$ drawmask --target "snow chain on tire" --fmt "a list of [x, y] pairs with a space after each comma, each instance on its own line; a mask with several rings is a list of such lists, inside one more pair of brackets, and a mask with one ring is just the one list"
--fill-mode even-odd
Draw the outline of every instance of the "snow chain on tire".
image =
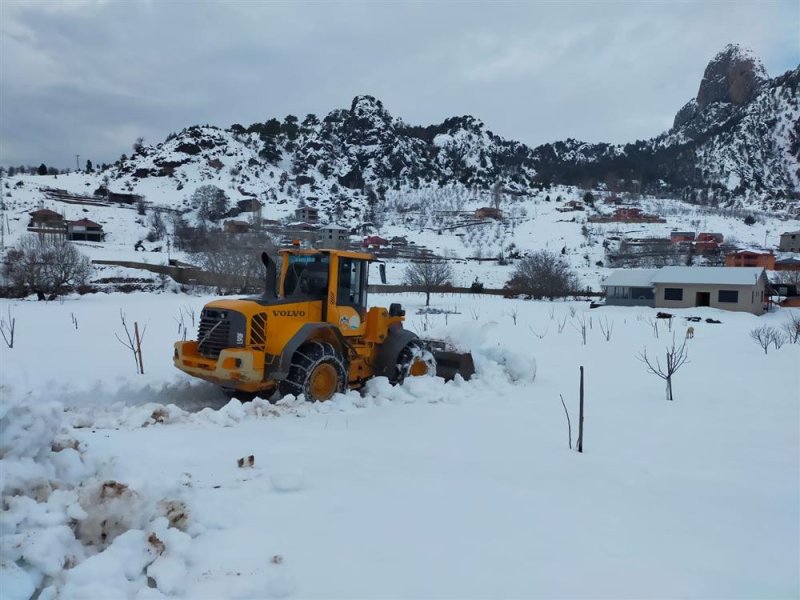
[[424, 343], [417, 340], [408, 343], [401, 351], [398, 356], [394, 378], [392, 380], [393, 384], [402, 384], [406, 378], [413, 375], [412, 371], [412, 367], [416, 361], [421, 361], [425, 366], [427, 370], [424, 376], [432, 376], [436, 375], [436, 360], [434, 356]]
[[[347, 368], [341, 355], [332, 344], [326, 342], [312, 341], [304, 344], [294, 353], [287, 378], [279, 383], [279, 389], [281, 396], [291, 394], [298, 396], [302, 393], [308, 401], [318, 401], [321, 398], [314, 398], [311, 390], [312, 376], [317, 370], [328, 365], [334, 369], [336, 374], [336, 381], [333, 393], [344, 392], [347, 384]], [[328, 400], [330, 396], [320, 400]]]

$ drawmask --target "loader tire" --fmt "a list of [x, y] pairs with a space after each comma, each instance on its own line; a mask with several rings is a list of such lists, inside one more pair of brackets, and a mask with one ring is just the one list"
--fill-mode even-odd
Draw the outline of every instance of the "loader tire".
[[301, 346], [293, 355], [289, 372], [287, 378], [279, 383], [279, 390], [281, 395], [293, 394], [297, 396], [301, 394], [309, 401], [327, 401], [336, 393], [345, 391], [347, 380], [347, 369], [340, 353], [330, 343], [313, 341]]
[[436, 374], [436, 361], [433, 355], [427, 347], [421, 342], [416, 340], [407, 344], [401, 351], [398, 356], [396, 368], [394, 376], [390, 382], [397, 385], [402, 384], [405, 379], [410, 376], [432, 376]]

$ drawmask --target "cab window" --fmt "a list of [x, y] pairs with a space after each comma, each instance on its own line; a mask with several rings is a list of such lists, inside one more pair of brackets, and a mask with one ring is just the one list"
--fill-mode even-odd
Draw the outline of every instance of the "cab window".
[[368, 264], [365, 260], [339, 257], [339, 269], [337, 299], [338, 305], [348, 305], [360, 310], [366, 305], [367, 273], [367, 268]]
[[324, 297], [327, 292], [329, 263], [329, 255], [288, 255], [289, 262], [284, 283], [284, 297]]

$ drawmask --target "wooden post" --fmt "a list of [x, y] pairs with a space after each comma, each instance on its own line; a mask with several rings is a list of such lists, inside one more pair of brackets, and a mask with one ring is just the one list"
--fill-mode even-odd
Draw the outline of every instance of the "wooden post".
[[584, 367], [581, 365], [580, 370], [579, 413], [579, 428], [577, 446], [577, 451], [581, 453], [583, 452], [583, 435], [584, 413]]
[[138, 360], [139, 370], [140, 374], [144, 374], [142, 357], [141, 346], [141, 341], [138, 326], [138, 322], [135, 322], [134, 325], [135, 335], [136, 349], [136, 353]]

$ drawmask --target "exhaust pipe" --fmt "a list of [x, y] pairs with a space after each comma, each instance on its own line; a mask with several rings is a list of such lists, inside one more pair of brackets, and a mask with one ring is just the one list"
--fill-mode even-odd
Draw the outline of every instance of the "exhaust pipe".
[[265, 284], [264, 299], [268, 301], [273, 300], [277, 298], [276, 286], [277, 282], [276, 264], [269, 256], [266, 252], [262, 252], [261, 258], [266, 270]]

